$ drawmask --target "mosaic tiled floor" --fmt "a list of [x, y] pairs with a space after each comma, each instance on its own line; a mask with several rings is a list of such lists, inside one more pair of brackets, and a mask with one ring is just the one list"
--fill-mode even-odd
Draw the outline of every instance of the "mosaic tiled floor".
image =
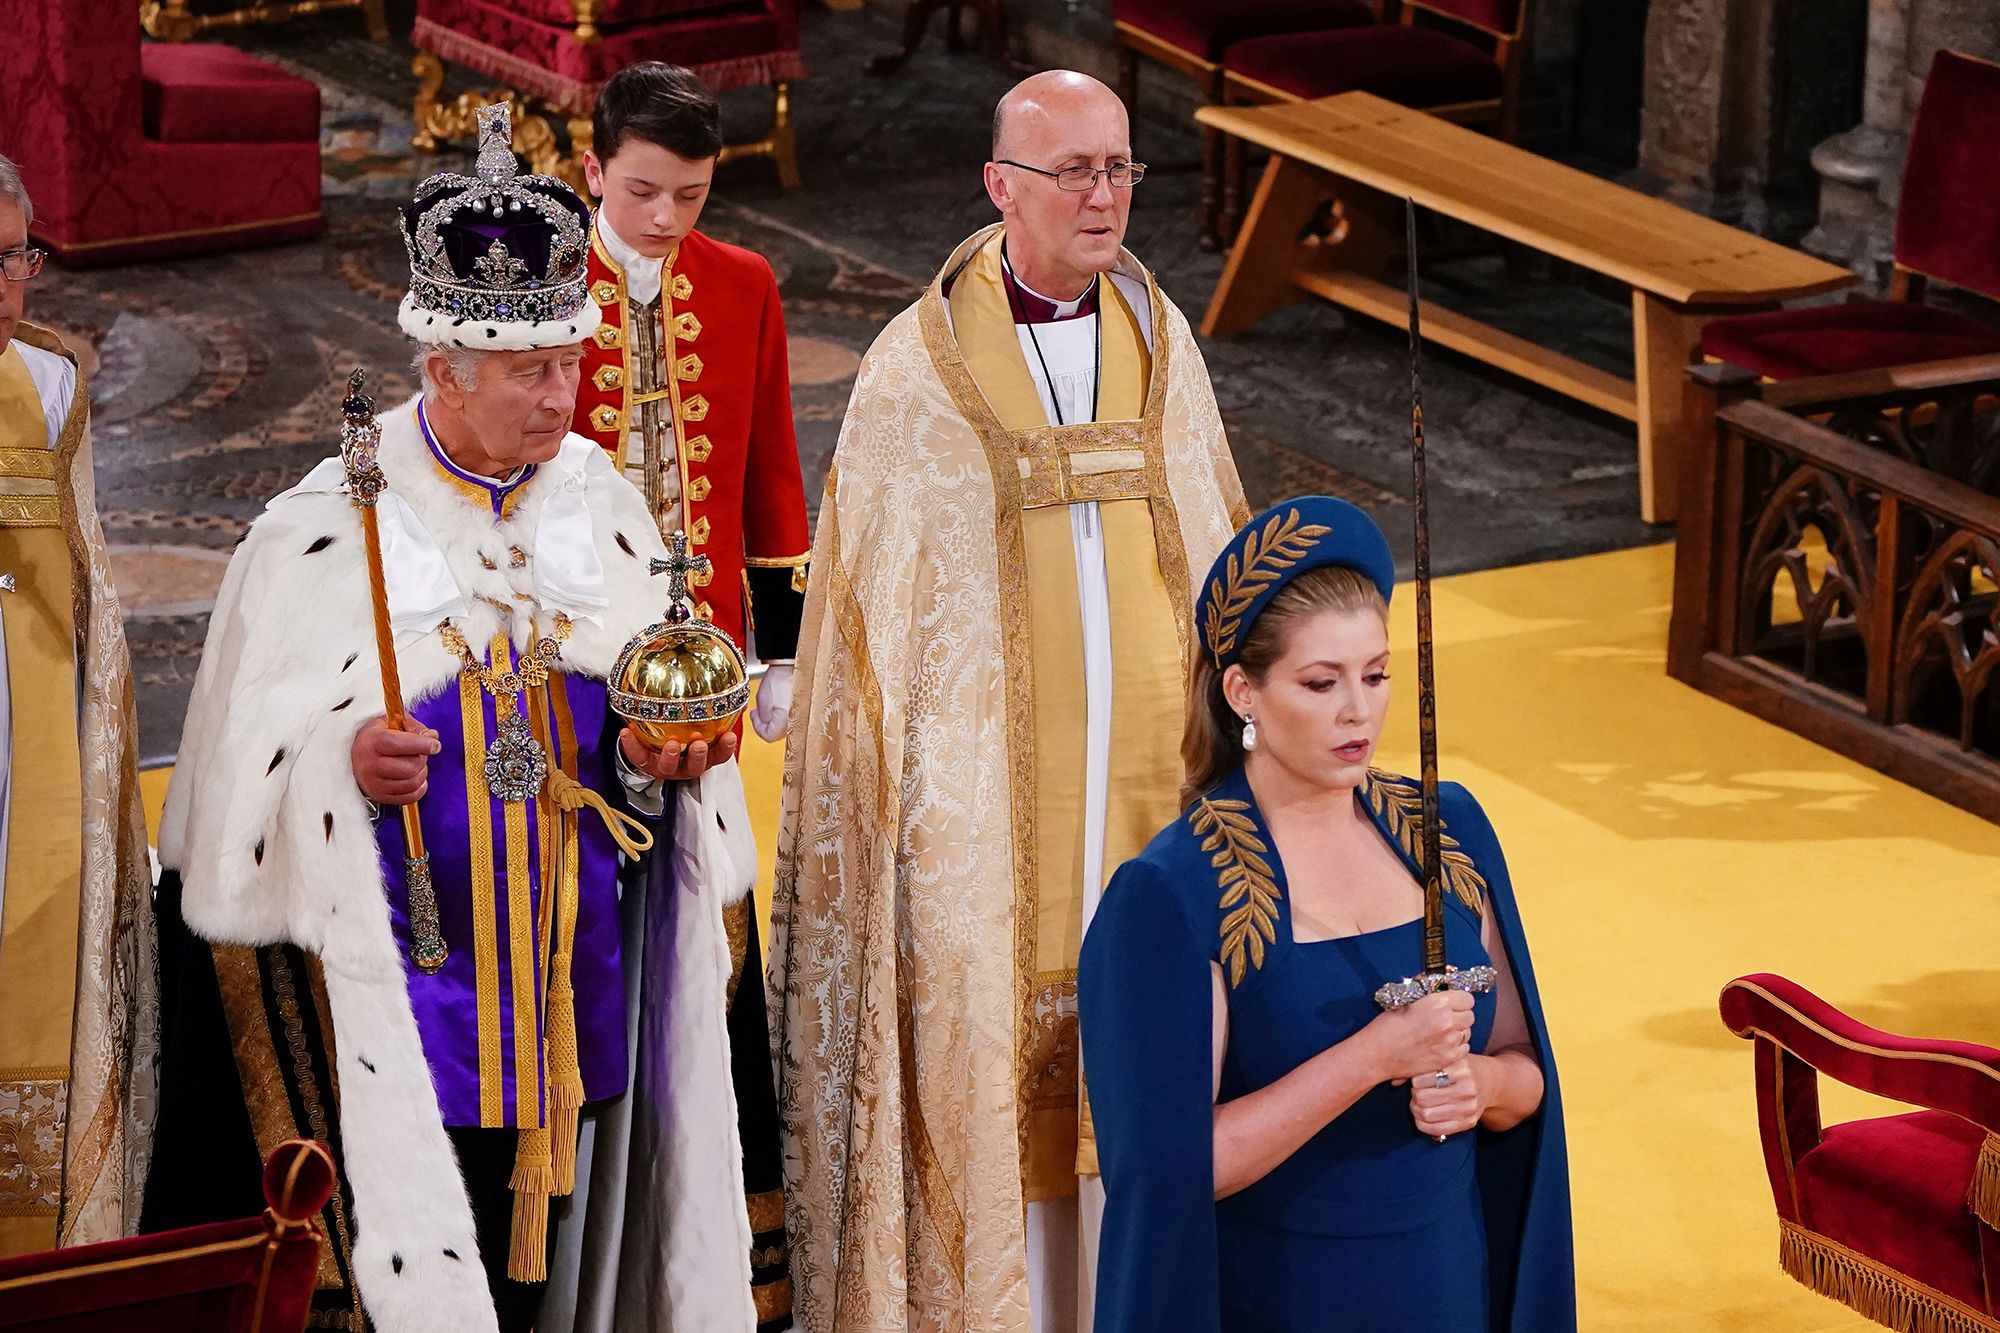
[[[425, 174], [463, 161], [410, 150], [408, 45], [365, 42], [342, 17], [238, 33], [231, 39], [314, 79], [324, 88], [322, 141], [330, 232], [313, 243], [107, 270], [47, 270], [30, 294], [30, 316], [60, 326], [93, 362], [100, 502], [124, 600], [138, 681], [143, 755], [172, 756], [214, 593], [233, 543], [263, 503], [331, 450], [341, 380], [352, 365], [367, 365], [384, 401], [411, 391], [410, 350], [393, 323], [407, 270], [390, 211]], [[860, 356], [881, 325], [913, 298], [954, 243], [992, 216], [979, 181], [993, 103], [1009, 80], [977, 57], [927, 47], [892, 81], [866, 77], [864, 60], [893, 42], [894, 25], [872, 11], [834, 13], [807, 11], [806, 52], [814, 74], [795, 91], [805, 188], [787, 195], [759, 161], [724, 168], [703, 228], [767, 255], [778, 272], [790, 331], [795, 407], [809, 494], [815, 501]], [[1440, 569], [1460, 570], [1636, 544], [1659, 535], [1636, 519], [1635, 448], [1629, 427], [1446, 354], [1428, 358], [1427, 387]], [[1242, 337], [1203, 346], [1252, 503], [1315, 489], [1344, 495], [1372, 509], [1394, 530], [1407, 523], [1405, 356], [1400, 332], [1301, 303]], [[1497, 259], [1433, 265], [1426, 290], [1444, 301], [1609, 367], [1630, 357], [1625, 306], [1555, 282], [1508, 285]], [[1221, 265], [1196, 247], [1191, 226], [1199, 143], [1184, 125], [1141, 123], [1134, 146], [1155, 167], [1136, 202], [1129, 242], [1184, 309], [1197, 318]], [[754, 137], [769, 111], [756, 93], [724, 99], [731, 137]]]

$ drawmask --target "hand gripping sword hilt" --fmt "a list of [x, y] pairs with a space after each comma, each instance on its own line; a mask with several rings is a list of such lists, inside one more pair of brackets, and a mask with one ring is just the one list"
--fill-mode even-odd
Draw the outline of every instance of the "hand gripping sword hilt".
[[1408, 1006], [1427, 995], [1450, 990], [1479, 994], [1491, 992], [1498, 974], [1492, 965], [1480, 965], [1463, 969], [1448, 965], [1440, 972], [1431, 972], [1385, 984], [1375, 992], [1374, 998], [1379, 1007], [1386, 1011], [1395, 1011]]

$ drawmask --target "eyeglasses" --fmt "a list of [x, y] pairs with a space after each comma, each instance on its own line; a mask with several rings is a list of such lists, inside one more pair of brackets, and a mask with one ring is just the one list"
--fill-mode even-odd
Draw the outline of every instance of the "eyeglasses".
[[0, 253], [0, 271], [7, 279], [18, 282], [24, 282], [38, 275], [46, 259], [46, 252], [38, 248], [22, 248]]
[[1057, 171], [1046, 170], [1015, 161], [1002, 159], [996, 164], [1012, 166], [1055, 180], [1059, 189], [1069, 192], [1085, 192], [1094, 189], [1098, 176], [1106, 176], [1114, 188], [1131, 188], [1144, 178], [1147, 168], [1145, 164], [1134, 162], [1120, 162], [1101, 168], [1079, 165], [1067, 167]]

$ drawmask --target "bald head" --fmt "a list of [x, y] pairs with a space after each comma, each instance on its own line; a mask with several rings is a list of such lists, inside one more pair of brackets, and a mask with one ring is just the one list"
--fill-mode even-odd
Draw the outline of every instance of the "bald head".
[[[995, 111], [993, 157], [985, 166], [986, 190], [1005, 223], [1006, 256], [1017, 279], [1051, 300], [1070, 300], [1117, 263], [1129, 213], [1133, 182], [1110, 185], [1109, 170], [1132, 159], [1129, 121], [1123, 104], [1108, 86], [1079, 72], [1057, 70], [1039, 73], [1020, 82], [1001, 99]], [[1094, 183], [1083, 189], [1061, 189], [1057, 173], [1080, 168], [1094, 173]]]
[[[1125, 108], [1115, 93], [1099, 80], [1072, 70], [1049, 70], [1030, 76], [1008, 91], [997, 103], [993, 119], [992, 155], [995, 160], [1019, 156], [1025, 140], [1031, 143], [1042, 138], [1047, 131], [1069, 124], [1099, 122], [1101, 118], [1114, 117], [1121, 126], [1127, 125]], [[1129, 135], [1129, 127], [1120, 134]]]

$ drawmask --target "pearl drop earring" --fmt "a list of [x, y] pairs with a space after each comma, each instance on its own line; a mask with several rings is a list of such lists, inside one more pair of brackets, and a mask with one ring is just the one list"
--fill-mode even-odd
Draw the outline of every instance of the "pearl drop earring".
[[1258, 738], [1257, 726], [1254, 717], [1246, 715], [1244, 721], [1241, 737], [1242, 748], [1247, 752], [1253, 751], [1257, 748]]

